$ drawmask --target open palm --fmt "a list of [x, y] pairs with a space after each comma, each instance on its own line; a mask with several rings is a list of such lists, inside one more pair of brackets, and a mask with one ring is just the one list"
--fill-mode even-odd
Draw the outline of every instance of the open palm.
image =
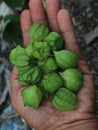
[[30, 0], [29, 5], [29, 10], [24, 10], [21, 15], [21, 26], [23, 35], [24, 45], [25, 47], [29, 42], [28, 31], [31, 25], [36, 22], [48, 25], [48, 23], [52, 31], [55, 31], [60, 33], [63, 37], [65, 41], [65, 48], [73, 51], [79, 55], [80, 59], [78, 66], [78, 69], [84, 73], [84, 80], [82, 88], [81, 88], [77, 94], [77, 101], [79, 105], [79, 108], [75, 110], [67, 112], [63, 112], [55, 109], [51, 104], [51, 98], [49, 99], [45, 99], [39, 108], [36, 110], [30, 107], [24, 107], [22, 100], [21, 94], [21, 90], [26, 87], [24, 86], [19, 85], [18, 80], [18, 71], [16, 67], [14, 67], [11, 77], [11, 84], [12, 88], [11, 97], [11, 101], [16, 111], [27, 121], [30, 126], [35, 128], [38, 130], [53, 130], [63, 124], [73, 122], [77, 120], [89, 119], [94, 117], [93, 112], [94, 112], [95, 98], [95, 92], [93, 80], [93, 77], [89, 68], [81, 53], [79, 46], [75, 37], [75, 36], [69, 12], [67, 10], [63, 9], [60, 8], [60, 1], [58, 0], [46, 0], [47, 10], [47, 17], [46, 19], [46, 14], [44, 11], [41, 0]]

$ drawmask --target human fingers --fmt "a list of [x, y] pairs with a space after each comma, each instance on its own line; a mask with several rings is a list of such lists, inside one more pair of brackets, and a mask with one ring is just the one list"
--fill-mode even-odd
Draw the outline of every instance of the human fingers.
[[71, 50], [78, 54], [78, 55], [80, 59], [78, 65], [78, 69], [82, 71], [80, 72], [83, 72], [84, 76], [83, 80], [83, 84], [80, 90], [77, 94], [78, 102], [79, 100], [80, 110], [83, 111], [87, 112], [89, 108], [89, 111], [92, 111], [93, 109], [95, 98], [95, 90], [94, 85], [93, 76], [88, 65], [83, 56], [80, 49], [79, 45], [75, 36], [74, 29], [72, 24], [71, 17], [69, 13], [66, 9], [61, 9], [58, 14], [57, 19], [58, 17], [58, 22], [60, 30], [63, 36], [65, 41], [65, 45], [67, 49]]
[[73, 51], [79, 55], [80, 59], [83, 59], [82, 52], [81, 54], [80, 48], [75, 35], [73, 26], [70, 14], [68, 11], [69, 10], [63, 9], [61, 9], [58, 13], [57, 17], [60, 30], [63, 37], [65, 41], [65, 44], [66, 48]]
[[78, 54], [78, 55], [80, 59], [78, 65], [78, 67], [81, 71], [82, 72], [85, 74], [91, 74], [91, 72], [90, 67], [89, 67], [87, 62], [86, 62], [84, 57], [83, 56], [81, 52], [80, 47], [78, 43], [77, 39], [75, 35], [73, 26], [70, 13], [69, 14], [68, 10], [64, 9], [61, 9], [58, 13], [57, 17], [60, 30], [63, 37], [65, 41], [65, 48], [74, 52], [77, 54]]
[[30, 27], [32, 23], [31, 16], [30, 15], [30, 11], [26, 9], [27, 10], [24, 10], [21, 14], [20, 18], [21, 26], [22, 33], [24, 46], [25, 46], [29, 43], [29, 39], [28, 32]]
[[37, 23], [35, 22], [41, 23], [47, 25], [46, 15], [44, 9], [42, 2], [42, 0], [30, 0], [29, 4], [30, 12], [32, 20], [33, 23]]
[[50, 27], [53, 31], [60, 32], [58, 25], [57, 18], [57, 14], [61, 7], [60, 8], [61, 3], [60, 5], [60, 0], [46, 0], [46, 7], [47, 11], [46, 9], [47, 13], [48, 19]]

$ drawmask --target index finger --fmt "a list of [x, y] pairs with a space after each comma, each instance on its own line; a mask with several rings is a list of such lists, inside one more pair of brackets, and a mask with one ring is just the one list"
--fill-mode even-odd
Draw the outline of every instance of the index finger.
[[30, 11], [26, 9], [27, 10], [24, 10], [21, 14], [20, 20], [21, 24], [21, 27], [23, 39], [24, 46], [26, 46], [29, 42], [29, 38], [28, 33], [29, 29], [32, 24], [31, 16], [30, 15]]

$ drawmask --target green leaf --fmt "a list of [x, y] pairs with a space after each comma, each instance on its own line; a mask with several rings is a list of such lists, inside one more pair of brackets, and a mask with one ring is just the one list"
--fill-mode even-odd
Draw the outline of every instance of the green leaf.
[[4, 19], [4, 24], [2, 28], [3, 32], [3, 37], [7, 42], [12, 43], [10, 42], [15, 42], [17, 44], [22, 44], [22, 34], [20, 24], [20, 16], [18, 14], [14, 14], [12, 15], [7, 15]]
[[4, 1], [9, 7], [13, 8], [20, 7], [24, 4], [25, 0], [14, 0], [16, 1], [12, 0], [4, 0]]

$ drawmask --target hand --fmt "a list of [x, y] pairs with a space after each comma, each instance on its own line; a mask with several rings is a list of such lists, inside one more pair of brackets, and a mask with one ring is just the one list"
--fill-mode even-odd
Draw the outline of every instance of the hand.
[[21, 95], [21, 90], [25, 88], [25, 86], [21, 86], [18, 82], [18, 71], [16, 67], [14, 67], [11, 77], [11, 84], [12, 88], [11, 95], [11, 101], [15, 109], [27, 122], [30, 126], [37, 129], [38, 130], [57, 130], [64, 125], [66, 128], [69, 123], [78, 121], [85, 120], [95, 119], [95, 115], [93, 113], [95, 109], [95, 91], [93, 77], [90, 70], [88, 65], [81, 53], [79, 46], [74, 33], [73, 26], [71, 21], [71, 17], [68, 11], [60, 8], [60, 1], [58, 0], [46, 0], [47, 10], [47, 19], [43, 8], [41, 0], [30, 0], [29, 5], [29, 10], [24, 10], [21, 15], [21, 26], [23, 37], [24, 42], [24, 46], [26, 46], [29, 42], [28, 31], [30, 27], [33, 23], [38, 22], [46, 25], [49, 24], [51, 29], [52, 30], [61, 33], [65, 41], [65, 46], [66, 48], [75, 52], [79, 55], [80, 59], [78, 66], [78, 67], [84, 74], [84, 80], [83, 85], [79, 92], [77, 94], [77, 101], [79, 105], [79, 108], [75, 110], [67, 112], [63, 112], [55, 109], [51, 104], [50, 99], [45, 99], [40, 107], [36, 110], [30, 107], [24, 107]]

